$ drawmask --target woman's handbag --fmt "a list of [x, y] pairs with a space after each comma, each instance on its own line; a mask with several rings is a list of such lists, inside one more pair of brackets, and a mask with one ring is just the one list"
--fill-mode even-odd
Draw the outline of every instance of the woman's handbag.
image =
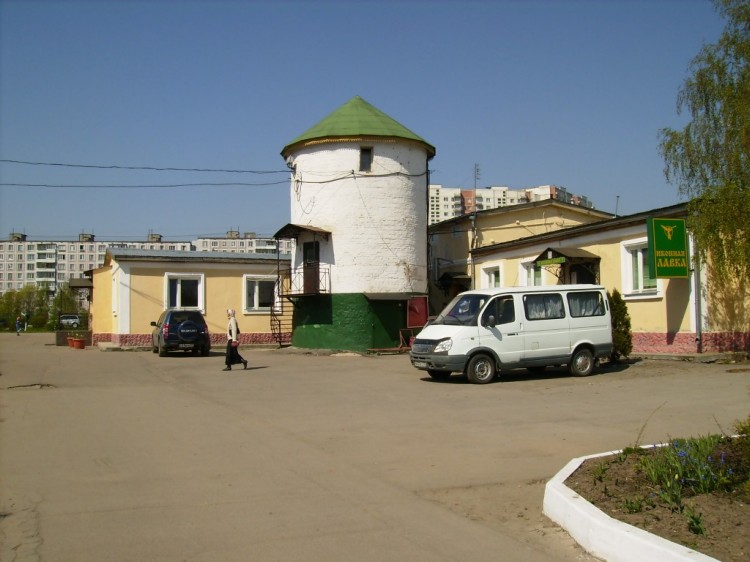
[[234, 339], [231, 343], [231, 346], [236, 348], [237, 347], [239, 346], [239, 341], [235, 340]]

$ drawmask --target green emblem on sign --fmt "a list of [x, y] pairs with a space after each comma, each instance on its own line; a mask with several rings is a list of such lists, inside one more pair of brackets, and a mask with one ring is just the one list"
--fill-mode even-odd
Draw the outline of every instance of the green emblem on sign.
[[647, 220], [649, 259], [653, 278], [687, 278], [689, 274], [689, 262], [687, 241], [688, 239], [684, 219], [673, 219], [651, 218]]

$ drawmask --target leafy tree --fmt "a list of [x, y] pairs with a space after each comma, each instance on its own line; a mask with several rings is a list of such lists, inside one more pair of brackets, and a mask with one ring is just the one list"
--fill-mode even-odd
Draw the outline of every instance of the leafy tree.
[[46, 287], [38, 287], [35, 285], [27, 285], [17, 291], [16, 300], [16, 304], [19, 314], [23, 315], [28, 323], [36, 327], [40, 327], [46, 325], [49, 313], [48, 292]]
[[690, 64], [691, 74], [684, 83], [678, 95], [678, 114], [687, 109], [692, 119], [682, 130], [662, 129], [660, 133], [660, 150], [665, 160], [665, 175], [670, 182], [676, 182], [680, 192], [688, 197], [689, 226], [695, 236], [697, 257], [705, 263], [709, 256], [718, 282], [733, 278], [750, 279], [750, 108], [750, 2], [746, 0], [714, 0], [715, 8], [728, 21], [717, 43], [705, 45]]
[[20, 310], [16, 303], [17, 292], [14, 290], [9, 290], [0, 297], [0, 318], [3, 324], [7, 326], [9, 330], [14, 325], [16, 317], [19, 315]]
[[36, 327], [42, 327], [48, 322], [49, 306], [48, 291], [46, 287], [37, 287], [34, 285], [28, 285], [18, 290], [11, 290], [0, 296], [0, 317], [9, 325], [14, 325], [16, 317], [21, 316], [30, 324]]
[[49, 321], [52, 328], [56, 328], [57, 322], [60, 314], [67, 313], [79, 313], [79, 306], [73, 290], [66, 283], [60, 285], [52, 302]]
[[629, 356], [632, 351], [632, 343], [631, 320], [627, 309], [627, 305], [618, 290], [614, 289], [611, 294], [607, 291], [607, 295], [610, 305], [613, 342], [613, 349], [610, 358], [613, 362], [617, 362], [620, 358]]

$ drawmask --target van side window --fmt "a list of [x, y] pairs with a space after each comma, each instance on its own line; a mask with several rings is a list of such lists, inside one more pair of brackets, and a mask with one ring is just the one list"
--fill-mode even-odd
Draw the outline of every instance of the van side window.
[[503, 296], [494, 299], [484, 311], [482, 317], [482, 325], [487, 325], [489, 321], [489, 316], [494, 316], [496, 325], [506, 324], [515, 321], [515, 310], [512, 296]]
[[523, 300], [526, 318], [530, 320], [557, 319], [564, 318], [565, 314], [562, 297], [560, 293], [552, 293], [550, 294], [529, 294], [523, 296]]
[[579, 292], [569, 293], [567, 296], [570, 313], [572, 317], [580, 317], [603, 316], [605, 313], [605, 306], [604, 299], [601, 293], [596, 291], [589, 292]]

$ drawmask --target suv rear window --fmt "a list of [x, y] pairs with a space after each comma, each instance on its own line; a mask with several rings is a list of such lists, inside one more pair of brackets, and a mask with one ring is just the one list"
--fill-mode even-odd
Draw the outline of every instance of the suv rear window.
[[204, 320], [202, 314], [196, 311], [173, 311], [170, 318], [170, 322], [176, 324], [184, 322], [188, 320], [198, 324], [203, 324]]

